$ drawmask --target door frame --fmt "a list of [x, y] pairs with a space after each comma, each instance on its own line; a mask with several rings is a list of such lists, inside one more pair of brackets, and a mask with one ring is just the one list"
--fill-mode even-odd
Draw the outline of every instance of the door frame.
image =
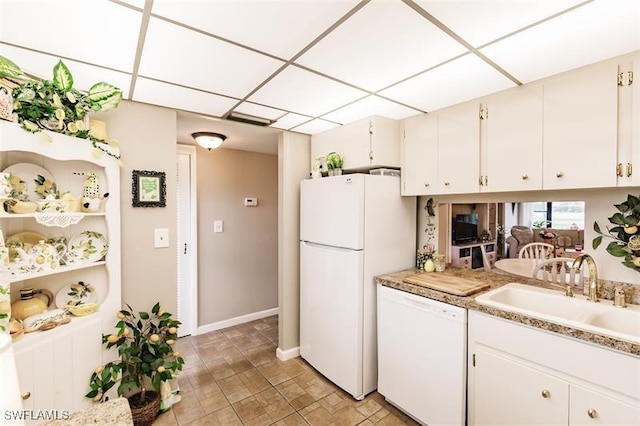
[[[191, 191], [189, 200], [191, 228], [191, 235], [187, 238], [189, 246], [191, 249], [191, 254], [189, 265], [180, 265], [180, 252], [182, 248], [180, 243], [176, 244], [177, 248], [176, 253], [177, 260], [179, 267], [186, 267], [190, 268], [193, 272], [191, 276], [192, 295], [193, 305], [189, 312], [185, 314], [190, 316], [191, 322], [193, 327], [190, 334], [196, 336], [198, 328], [198, 268], [197, 223], [197, 184], [196, 161], [196, 146], [177, 144], [176, 161], [180, 154], [189, 156], [190, 172], [189, 178]], [[177, 297], [180, 301], [180, 285], [177, 286]], [[178, 228], [178, 236], [180, 232]], [[177, 279], [181, 278], [177, 275]]]

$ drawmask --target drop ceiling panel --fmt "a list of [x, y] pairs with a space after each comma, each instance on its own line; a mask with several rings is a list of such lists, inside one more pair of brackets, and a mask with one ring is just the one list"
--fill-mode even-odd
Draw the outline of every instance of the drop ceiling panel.
[[152, 13], [168, 18], [276, 56], [285, 59], [290, 59], [357, 4], [357, 0], [324, 1], [201, 1], [154, 0]]
[[138, 78], [136, 83], [133, 100], [182, 110], [217, 116], [221, 116], [235, 104], [237, 100], [182, 87], [143, 78]]
[[237, 112], [254, 116], [268, 119], [273, 120], [278, 118], [286, 114], [286, 111], [256, 104], [249, 102], [244, 102], [234, 109], [234, 112]]
[[[128, 93], [131, 76], [128, 74], [114, 71], [65, 59], [63, 62], [69, 68], [74, 80], [74, 88], [80, 90], [87, 91], [93, 84], [103, 81], [118, 87], [126, 98]], [[53, 68], [59, 60], [58, 57], [37, 53], [31, 51], [0, 44], [0, 55], [10, 59], [26, 73], [49, 80], [53, 80]]]
[[367, 90], [376, 91], [465, 52], [465, 48], [402, 2], [375, 1], [368, 4], [299, 58], [296, 62]]
[[473, 1], [448, 1], [416, 0], [417, 4], [472, 45], [477, 47], [497, 39], [569, 8], [585, 0], [556, 0], [500, 1], [491, 0]]
[[587, 4], [575, 10], [480, 50], [488, 57], [495, 61], [521, 81], [525, 83], [632, 51], [640, 49], [640, 2], [633, 0], [606, 0]]
[[330, 129], [339, 126], [335, 123], [334, 123], [320, 119], [316, 119], [296, 127], [290, 130], [302, 133], [311, 134], [319, 133]]
[[289, 113], [278, 119], [278, 120], [269, 127], [288, 130], [304, 123], [311, 120], [311, 117], [301, 115], [293, 113]]
[[316, 117], [366, 95], [367, 93], [294, 66], [289, 66], [251, 96], [247, 100], [297, 113]]
[[505, 77], [476, 56], [471, 53], [463, 57], [385, 90], [380, 93], [381, 95], [421, 109], [428, 112], [511, 87], [516, 86], [513, 82]]
[[344, 124], [373, 115], [380, 115], [389, 118], [398, 120], [421, 113], [421, 111], [407, 107], [374, 95], [371, 95], [330, 113], [323, 115], [322, 118]]
[[49, 53], [55, 56], [64, 57], [112, 68], [126, 72], [132, 72], [140, 28], [141, 13], [132, 9], [103, 0], [99, 1], [69, 0], [64, 2], [56, 1], [3, 1], [0, 19], [0, 40], [20, 46]]
[[150, 21], [139, 71], [140, 75], [234, 97], [242, 98], [281, 66], [283, 62], [268, 57], [161, 20], [152, 18]]

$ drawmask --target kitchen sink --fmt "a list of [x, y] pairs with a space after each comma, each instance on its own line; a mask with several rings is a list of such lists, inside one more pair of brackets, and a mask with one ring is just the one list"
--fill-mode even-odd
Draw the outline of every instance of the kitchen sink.
[[640, 306], [630, 305], [624, 308], [613, 306], [612, 301], [602, 299], [599, 303], [587, 301], [585, 296], [566, 297], [562, 291], [531, 286], [518, 283], [510, 283], [478, 296], [474, 299], [479, 304], [521, 314], [559, 324], [611, 337], [626, 340], [640, 345]]

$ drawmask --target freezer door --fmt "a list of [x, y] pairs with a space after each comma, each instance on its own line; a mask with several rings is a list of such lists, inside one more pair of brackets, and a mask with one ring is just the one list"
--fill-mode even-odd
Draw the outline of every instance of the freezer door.
[[364, 242], [364, 175], [357, 174], [305, 180], [301, 182], [301, 210], [300, 214], [301, 228], [301, 240], [327, 245], [355, 249], [362, 249]]
[[300, 348], [301, 356], [323, 375], [357, 399], [363, 399], [363, 304], [363, 252], [324, 246], [301, 242], [300, 253], [301, 266], [300, 299]]

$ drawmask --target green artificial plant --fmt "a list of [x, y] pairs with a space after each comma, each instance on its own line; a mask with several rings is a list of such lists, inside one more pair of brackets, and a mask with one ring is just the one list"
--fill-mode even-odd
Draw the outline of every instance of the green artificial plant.
[[328, 169], [341, 169], [343, 165], [343, 161], [344, 161], [343, 157], [335, 152], [330, 152], [326, 157], [326, 161]]
[[[104, 334], [101, 338], [107, 349], [117, 348], [120, 359], [106, 364], [96, 369], [90, 379], [90, 390], [85, 396], [101, 402], [109, 398], [105, 395], [118, 381], [117, 394], [121, 396], [127, 396], [131, 406], [138, 407], [145, 404], [148, 382], [157, 393], [162, 382], [175, 378], [178, 371], [182, 370], [184, 360], [173, 347], [177, 339], [177, 332], [180, 322], [171, 318], [172, 314], [161, 310], [159, 303], [155, 303], [150, 313], [140, 311], [137, 318], [129, 304], [127, 310], [120, 310], [117, 314], [118, 321], [114, 327], [118, 330], [112, 334]], [[140, 391], [136, 395], [128, 396], [136, 391]]]
[[90, 135], [87, 117], [87, 113], [97, 113], [106, 111], [116, 108], [122, 99], [122, 92], [116, 87], [105, 82], [96, 83], [86, 92], [81, 92], [73, 87], [74, 82], [72, 74], [66, 65], [60, 59], [53, 69], [53, 80], [34, 79], [24, 74], [18, 66], [7, 58], [0, 56], [0, 77], [9, 79], [18, 85], [12, 90], [13, 104], [13, 110], [17, 117], [18, 122], [23, 129], [35, 133], [44, 130], [48, 130], [80, 138], [91, 140], [96, 148], [101, 149], [111, 155], [119, 158], [110, 151], [100, 148], [95, 142], [105, 142], [96, 139]]
[[633, 195], [629, 194], [626, 201], [613, 206], [619, 211], [615, 213], [607, 220], [614, 226], [606, 228], [606, 233], [602, 231], [598, 223], [594, 221], [594, 231], [600, 235], [593, 239], [592, 245], [595, 250], [601, 245], [604, 237], [610, 238], [613, 240], [607, 245], [606, 250], [611, 256], [622, 258], [622, 264], [639, 272], [640, 272], [640, 198]]

